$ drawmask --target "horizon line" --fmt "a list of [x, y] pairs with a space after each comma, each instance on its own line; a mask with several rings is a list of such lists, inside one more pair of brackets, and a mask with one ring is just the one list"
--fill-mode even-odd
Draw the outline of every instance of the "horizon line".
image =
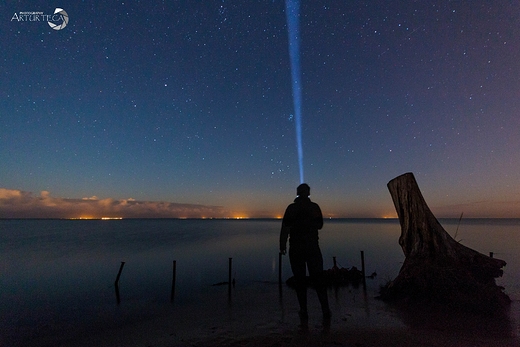
[[[133, 220], [238, 220], [282, 220], [282, 217], [92, 217], [94, 218], [78, 217], [65, 218], [59, 217], [0, 217], [0, 220], [52, 220], [85, 221], [95, 220], [100, 221]], [[323, 220], [399, 220], [399, 217], [324, 217]], [[484, 219], [507, 220], [515, 219], [520, 220], [520, 217], [469, 217], [463, 219], [468, 220]], [[460, 217], [435, 217], [438, 219], [443, 219], [458, 220]]]

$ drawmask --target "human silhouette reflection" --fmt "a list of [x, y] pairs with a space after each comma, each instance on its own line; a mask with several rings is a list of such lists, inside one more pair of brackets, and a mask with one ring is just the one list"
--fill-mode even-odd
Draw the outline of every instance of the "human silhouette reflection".
[[331, 314], [328, 302], [327, 290], [323, 283], [322, 277], [323, 273], [323, 259], [319, 245], [318, 238], [318, 230], [322, 228], [323, 224], [323, 219], [321, 210], [319, 205], [310, 200], [310, 186], [304, 183], [297, 187], [297, 196], [293, 203], [288, 206], [286, 210], [283, 218], [280, 236], [280, 252], [285, 255], [287, 240], [289, 237], [289, 256], [291, 267], [295, 280], [295, 287], [300, 308], [299, 313], [302, 325], [305, 324], [308, 318], [307, 303], [307, 294], [306, 271], [308, 269], [310, 279], [316, 290], [321, 305], [323, 316], [325, 320], [330, 320]]

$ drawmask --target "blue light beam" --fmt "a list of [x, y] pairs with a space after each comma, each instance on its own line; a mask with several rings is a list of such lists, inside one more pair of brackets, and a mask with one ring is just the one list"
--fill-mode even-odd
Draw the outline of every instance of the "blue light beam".
[[286, 12], [286, 16], [288, 27], [289, 50], [291, 69], [293, 100], [295, 116], [295, 122], [296, 138], [298, 154], [299, 167], [300, 183], [304, 183], [303, 158], [302, 133], [301, 107], [302, 93], [301, 81], [300, 62], [300, 35], [299, 20], [300, 4], [299, 0], [285, 0]]

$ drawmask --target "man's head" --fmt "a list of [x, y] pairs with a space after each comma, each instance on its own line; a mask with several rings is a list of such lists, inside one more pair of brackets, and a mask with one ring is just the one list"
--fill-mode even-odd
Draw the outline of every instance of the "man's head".
[[310, 196], [310, 188], [308, 184], [304, 183], [301, 183], [297, 188], [297, 196], [303, 197], [307, 197]]

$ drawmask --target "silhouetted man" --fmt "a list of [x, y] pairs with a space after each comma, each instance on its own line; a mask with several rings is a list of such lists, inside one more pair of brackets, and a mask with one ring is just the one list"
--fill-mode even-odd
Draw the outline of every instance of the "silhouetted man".
[[295, 278], [297, 295], [300, 307], [300, 319], [308, 319], [307, 305], [306, 267], [308, 269], [310, 277], [316, 289], [321, 306], [324, 318], [329, 319], [331, 315], [328, 303], [327, 290], [322, 282], [323, 266], [323, 258], [319, 247], [318, 236], [318, 230], [322, 228], [323, 224], [323, 219], [321, 210], [318, 204], [310, 201], [310, 187], [304, 183], [297, 187], [297, 196], [293, 203], [288, 206], [284, 214], [280, 236], [280, 252], [285, 255], [287, 238], [290, 236], [289, 241], [290, 246], [289, 253], [291, 267]]

